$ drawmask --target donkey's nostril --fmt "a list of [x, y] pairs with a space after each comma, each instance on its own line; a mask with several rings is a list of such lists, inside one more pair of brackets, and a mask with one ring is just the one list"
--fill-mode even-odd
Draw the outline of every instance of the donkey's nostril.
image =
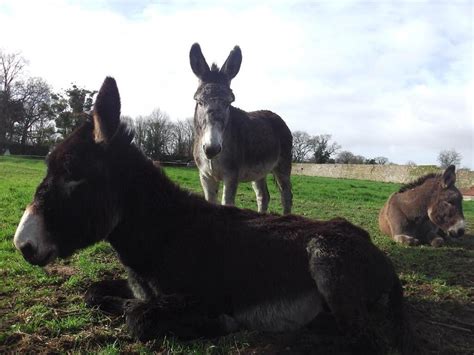
[[35, 254], [35, 250], [33, 246], [30, 242], [24, 242], [26, 243], [22, 244], [19, 248], [21, 252], [26, 260], [31, 260]]
[[460, 228], [457, 233], [459, 237], [460, 236], [463, 236], [465, 232], [465, 229], [464, 228]]
[[206, 154], [207, 158], [209, 158], [209, 159], [214, 157], [221, 151], [221, 147], [219, 146], [203, 146], [205, 154]]

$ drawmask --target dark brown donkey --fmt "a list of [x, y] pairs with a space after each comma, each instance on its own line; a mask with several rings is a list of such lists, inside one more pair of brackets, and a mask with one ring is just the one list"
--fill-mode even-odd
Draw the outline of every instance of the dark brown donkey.
[[417, 180], [404, 186], [397, 192], [391, 195], [379, 213], [379, 226], [381, 231], [390, 236], [397, 242], [409, 245], [428, 244], [436, 247], [444, 245], [444, 238], [437, 232], [441, 231], [455, 238], [464, 234], [465, 225], [462, 207], [462, 195], [455, 185], [456, 177], [455, 168], [452, 164], [441, 174], [429, 174], [421, 177]]
[[263, 330], [272, 332], [289, 331], [305, 326], [323, 311], [330, 311], [342, 331], [362, 347], [369, 307], [382, 299], [388, 300], [389, 319], [401, 343], [404, 331], [402, 287], [391, 263], [372, 243], [367, 232], [340, 218], [324, 222], [292, 215], [279, 216], [212, 204], [200, 197], [178, 187], [132, 143], [132, 135], [120, 120], [120, 101], [115, 79], [107, 78], [98, 94], [92, 117], [52, 151], [47, 162], [47, 175], [38, 187], [32, 203], [27, 207], [15, 234], [14, 243], [29, 263], [42, 266], [71, 255], [77, 250], [105, 239], [112, 245], [128, 272], [128, 280], [103, 281], [92, 285], [86, 295], [86, 302], [111, 312], [124, 313], [130, 332], [141, 340], [171, 334], [181, 337], [215, 336], [243, 329]]
[[220, 181], [223, 181], [222, 205], [234, 205], [235, 197], [239, 181], [251, 181], [257, 198], [258, 212], [266, 212], [270, 199], [266, 181], [267, 174], [273, 173], [281, 194], [281, 200], [284, 214], [291, 213], [292, 197], [290, 177], [292, 154], [292, 134], [283, 120], [271, 111], [246, 112], [230, 105], [235, 99], [229, 84], [239, 71], [242, 59], [241, 50], [236, 45], [220, 70], [214, 63], [210, 69], [197, 43], [192, 46], [190, 53], [190, 62], [193, 72], [199, 79], [199, 85], [194, 97], [196, 101], [194, 118], [195, 134], [193, 155], [200, 172], [200, 180], [207, 201], [216, 203]]

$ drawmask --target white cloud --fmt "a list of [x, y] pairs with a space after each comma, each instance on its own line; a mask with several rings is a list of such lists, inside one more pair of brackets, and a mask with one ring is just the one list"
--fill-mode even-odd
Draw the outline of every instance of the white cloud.
[[472, 2], [395, 2], [334, 1], [330, 2], [272, 1], [253, 2], [249, 1], [191, 1], [170, 3], [95, 1], [82, 2], [61, 0], [41, 2], [39, 1], [0, 1], [0, 28], [2, 48], [9, 51], [21, 50], [30, 63], [30, 74], [43, 77], [58, 90], [69, 86], [72, 81], [95, 90], [107, 74], [115, 76], [122, 94], [123, 112], [130, 115], [148, 114], [154, 107], [160, 107], [176, 119], [192, 116], [194, 106], [192, 96], [198, 82], [189, 67], [188, 56], [191, 43], [199, 42], [208, 61], [222, 64], [234, 45], [240, 45], [243, 52], [243, 68], [232, 84], [237, 106], [249, 110], [265, 108], [279, 113], [293, 130], [305, 130], [312, 134], [329, 133], [346, 149], [369, 157], [383, 155], [400, 164], [412, 159], [420, 164], [435, 163], [438, 151], [452, 147], [463, 154], [463, 164], [474, 168], [473, 146], [472, 75]]

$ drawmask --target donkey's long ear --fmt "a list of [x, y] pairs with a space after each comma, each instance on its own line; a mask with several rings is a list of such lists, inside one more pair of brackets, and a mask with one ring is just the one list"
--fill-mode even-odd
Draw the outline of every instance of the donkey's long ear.
[[202, 81], [205, 77], [210, 71], [209, 65], [207, 63], [203, 55], [199, 44], [198, 43], [194, 43], [191, 48], [190, 53], [190, 64], [193, 71], [196, 76]]
[[106, 77], [100, 89], [95, 102], [93, 111], [94, 127], [94, 140], [97, 142], [105, 142], [107, 143], [117, 130], [120, 122], [120, 112], [121, 106], [119, 92], [114, 78]]
[[241, 50], [239, 46], [235, 46], [233, 50], [230, 53], [227, 59], [220, 70], [220, 72], [225, 74], [228, 78], [230, 80], [232, 80], [238, 73], [239, 72], [242, 60], [242, 55]]
[[456, 181], [455, 165], [450, 165], [444, 172], [442, 178], [442, 182], [444, 187], [448, 188], [454, 185]]

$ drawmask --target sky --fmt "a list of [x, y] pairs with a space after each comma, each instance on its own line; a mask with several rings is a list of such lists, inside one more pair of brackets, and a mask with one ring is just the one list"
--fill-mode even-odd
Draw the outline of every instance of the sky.
[[189, 66], [189, 51], [192, 44], [198, 41], [208, 62], [222, 65], [233, 46], [240, 45], [243, 55], [242, 67], [231, 83], [236, 99], [234, 105], [248, 111], [268, 109], [280, 115], [292, 131], [303, 130], [312, 135], [328, 134], [346, 150], [367, 157], [385, 156], [394, 163], [438, 164], [437, 157], [441, 150], [454, 149], [462, 155], [461, 167], [474, 169], [473, 62], [474, 1], [468, 1], [314, 1], [242, 0], [156, 1], [68, 0], [42, 1], [0, 0], [0, 48], [8, 52], [20, 52], [29, 62], [27, 75], [43, 77], [56, 92], [69, 87], [72, 82], [89, 89], [98, 89], [106, 75], [116, 77], [122, 100], [122, 113], [133, 117], [150, 114], [155, 107], [164, 110], [173, 120], [192, 117], [194, 110], [193, 96], [199, 82]]

